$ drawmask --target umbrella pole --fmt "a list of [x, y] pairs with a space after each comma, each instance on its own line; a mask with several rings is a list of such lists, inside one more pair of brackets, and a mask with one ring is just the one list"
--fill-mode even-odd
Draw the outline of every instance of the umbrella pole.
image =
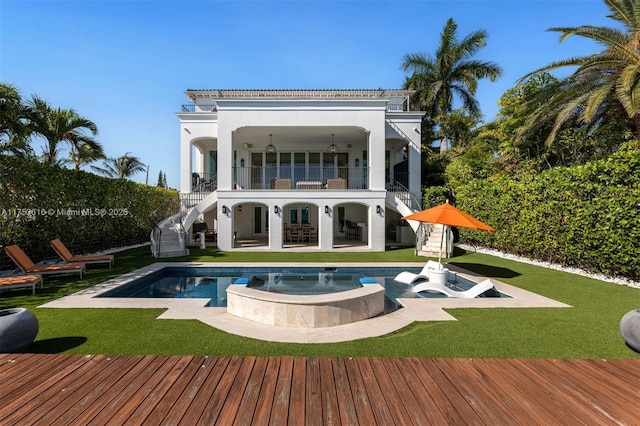
[[443, 245], [444, 235], [447, 229], [447, 226], [442, 224], [443, 228], [441, 235], [441, 238], [439, 256], [439, 260], [440, 268], [441, 270], [441, 261], [442, 257]]

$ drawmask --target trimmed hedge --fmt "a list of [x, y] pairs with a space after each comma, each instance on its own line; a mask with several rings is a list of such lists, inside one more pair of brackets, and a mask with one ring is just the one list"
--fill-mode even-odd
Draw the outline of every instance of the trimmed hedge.
[[596, 161], [580, 166], [553, 169], [537, 175], [530, 175], [516, 179], [501, 175], [482, 180], [477, 180], [456, 189], [458, 207], [498, 230], [491, 234], [461, 229], [461, 241], [470, 244], [479, 245], [530, 258], [584, 269], [591, 272], [598, 272], [613, 276], [621, 276], [636, 280], [640, 278], [640, 150], [628, 150], [616, 153], [606, 160]]
[[49, 247], [49, 240], [59, 237], [73, 253], [89, 253], [132, 244], [148, 242], [152, 224], [150, 218], [153, 211], [170, 200], [178, 198], [177, 191], [139, 184], [125, 179], [112, 179], [85, 172], [52, 166], [30, 159], [24, 159], [8, 156], [0, 156], [0, 246], [18, 244], [35, 261], [55, 257], [55, 252]]

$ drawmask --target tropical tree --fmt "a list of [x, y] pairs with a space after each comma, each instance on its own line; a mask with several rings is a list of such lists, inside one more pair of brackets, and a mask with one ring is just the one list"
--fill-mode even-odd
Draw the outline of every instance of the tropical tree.
[[93, 146], [83, 141], [78, 141], [72, 145], [68, 162], [74, 166], [75, 170], [79, 170], [82, 166], [105, 158], [104, 150], [100, 144]]
[[[405, 78], [404, 88], [416, 90], [415, 100], [431, 119], [441, 118], [451, 113], [453, 109], [454, 97], [460, 98], [463, 106], [471, 114], [481, 114], [480, 106], [475, 96], [479, 79], [488, 78], [493, 82], [502, 75], [502, 68], [493, 62], [475, 60], [471, 58], [485, 45], [488, 34], [485, 30], [474, 31], [459, 41], [456, 33], [458, 28], [453, 18], [449, 18], [445, 25], [440, 37], [439, 45], [434, 56], [423, 53], [412, 53], [404, 55], [401, 70], [410, 71], [411, 75]], [[441, 137], [441, 152], [447, 151], [448, 135], [444, 134]]]
[[30, 133], [28, 122], [32, 112], [30, 108], [24, 104], [18, 91], [14, 86], [0, 82], [0, 153], [7, 153], [19, 156], [33, 156], [33, 151], [29, 144], [28, 138]]
[[34, 95], [32, 99], [28, 104], [33, 111], [29, 125], [33, 133], [42, 136], [45, 140], [45, 144], [42, 157], [44, 161], [50, 164], [60, 164], [66, 161], [58, 157], [60, 156], [60, 143], [65, 142], [73, 146], [79, 146], [82, 144], [87, 144], [92, 148], [97, 150], [101, 149], [100, 144], [92, 137], [97, 135], [98, 131], [96, 124], [90, 120], [77, 114], [73, 109], [52, 108], [46, 101]]
[[132, 156], [127, 152], [123, 156], [115, 158], [106, 158], [103, 162], [103, 167], [91, 166], [93, 170], [111, 178], [116, 178], [123, 179], [128, 178], [139, 172], [146, 171], [146, 165], [142, 163], [138, 157]]
[[625, 117], [628, 127], [636, 138], [640, 138], [640, 0], [603, 0], [610, 11], [609, 17], [622, 28], [587, 25], [576, 27], [557, 27], [547, 30], [560, 33], [560, 43], [572, 36], [578, 36], [594, 41], [603, 46], [603, 50], [590, 55], [573, 57], [552, 63], [522, 77], [521, 81], [541, 71], [549, 71], [567, 67], [577, 67], [573, 73], [560, 81], [558, 87], [553, 92], [541, 92], [539, 98], [533, 101], [540, 105], [529, 117], [518, 136], [525, 139], [551, 120], [552, 125], [545, 142], [550, 145], [564, 125], [573, 121], [590, 129], [614, 119]]

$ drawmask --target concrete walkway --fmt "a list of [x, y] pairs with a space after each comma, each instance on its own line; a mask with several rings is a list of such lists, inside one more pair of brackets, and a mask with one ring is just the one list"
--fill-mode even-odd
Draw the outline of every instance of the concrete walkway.
[[[159, 262], [40, 306], [44, 308], [167, 308], [165, 312], [157, 318], [162, 319], [196, 319], [211, 326], [229, 333], [260, 340], [297, 343], [323, 343], [348, 341], [357, 339], [381, 336], [398, 330], [415, 321], [456, 321], [455, 317], [446, 312], [445, 309], [466, 308], [557, 308], [571, 306], [495, 280], [491, 280], [498, 291], [511, 297], [508, 298], [484, 298], [464, 299], [442, 298], [397, 298], [402, 307], [394, 312], [365, 320], [338, 326], [319, 328], [297, 328], [270, 326], [237, 317], [228, 313], [226, 308], [206, 307], [210, 299], [167, 299], [117, 298], [100, 298], [95, 296], [134, 279], [140, 278], [167, 266], [230, 267], [291, 267], [295, 266], [318, 267], [369, 267], [382, 265], [359, 264], [355, 263], [335, 264], [319, 263], [315, 264], [267, 263], [240, 264]], [[453, 272], [464, 278], [478, 282], [486, 278], [451, 265], [445, 265]], [[384, 263], [385, 267], [421, 268], [423, 263], [402, 264]]]

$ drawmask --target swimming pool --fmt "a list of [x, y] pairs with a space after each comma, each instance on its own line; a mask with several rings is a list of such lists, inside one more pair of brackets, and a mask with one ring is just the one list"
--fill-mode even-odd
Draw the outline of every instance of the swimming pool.
[[[289, 294], [309, 294], [312, 289], [317, 294], [324, 289], [317, 282], [332, 283], [323, 290], [333, 291], [334, 277], [341, 277], [340, 280], [359, 286], [360, 278], [369, 277], [385, 288], [385, 311], [388, 312], [398, 308], [397, 298], [416, 298], [421, 296], [411, 292], [411, 285], [396, 282], [393, 278], [401, 272], [406, 271], [418, 273], [421, 268], [392, 267], [273, 267], [202, 267], [168, 266], [142, 277], [132, 280], [127, 283], [103, 293], [97, 297], [130, 298], [210, 298], [209, 307], [227, 307], [227, 288], [235, 282], [244, 279], [248, 284], [254, 277], [269, 278], [264, 281], [276, 281], [278, 277], [314, 277], [306, 280], [310, 285], [305, 288], [303, 280], [297, 279]], [[450, 288], [457, 290], [467, 290], [476, 283], [450, 272], [448, 279]], [[424, 293], [421, 297], [436, 298], [445, 298], [448, 296], [437, 293]], [[492, 294], [480, 296], [509, 297], [501, 293], [495, 292]], [[277, 290], [284, 290], [283, 285]]]

